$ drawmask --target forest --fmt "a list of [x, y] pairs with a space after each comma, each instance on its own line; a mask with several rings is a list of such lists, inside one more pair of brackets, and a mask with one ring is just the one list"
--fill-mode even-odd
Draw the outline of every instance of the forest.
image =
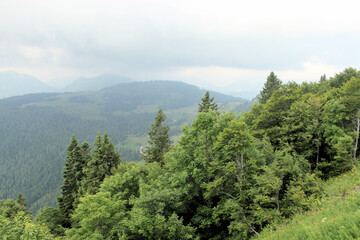
[[[123, 83], [97, 91], [92, 91], [65, 93], [47, 93], [31, 94], [8, 98], [0, 100], [0, 132], [4, 137], [0, 138], [0, 199], [16, 198], [20, 192], [26, 199], [30, 213], [35, 214], [41, 208], [45, 206], [56, 206], [56, 197], [62, 184], [62, 172], [66, 149], [70, 138], [74, 133], [80, 142], [86, 141], [92, 144], [98, 132], [107, 132], [113, 141], [117, 151], [121, 153], [123, 161], [141, 161], [139, 147], [147, 145], [147, 133], [158, 109], [162, 108], [167, 115], [166, 123], [171, 129], [169, 133], [172, 139], [177, 139], [181, 133], [181, 126], [192, 121], [197, 116], [197, 104], [206, 91], [185, 83], [173, 81], [148, 81], [142, 82]], [[239, 108], [250, 107], [251, 103], [238, 98], [214, 92], [209, 92], [216, 98], [220, 108], [239, 110]]]
[[35, 216], [31, 216], [26, 205], [26, 200], [20, 193], [16, 200], [0, 200], [0, 235], [4, 239], [234, 239], [248, 239], [258, 237], [264, 229], [271, 229], [300, 213], [310, 210], [315, 202], [324, 195], [325, 182], [344, 173], [358, 170], [360, 113], [360, 70], [348, 68], [328, 79], [323, 75], [318, 82], [284, 83], [271, 71], [256, 103], [249, 112], [243, 114], [219, 109], [215, 99], [207, 91], [201, 100], [195, 120], [189, 125], [183, 125], [180, 139], [172, 144], [169, 135], [170, 128], [166, 123], [166, 116], [160, 108], [148, 133], [149, 141], [142, 154], [145, 164], [123, 161], [107, 133], [98, 133], [93, 144], [78, 141], [74, 134], [67, 148], [63, 174], [63, 182], [57, 202], [57, 207], [43, 207]]

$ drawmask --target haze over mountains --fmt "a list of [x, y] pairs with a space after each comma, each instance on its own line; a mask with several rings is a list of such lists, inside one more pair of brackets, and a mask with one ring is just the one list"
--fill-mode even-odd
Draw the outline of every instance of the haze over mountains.
[[134, 80], [130, 78], [123, 76], [114, 75], [106, 74], [102, 74], [98, 76], [91, 78], [87, 78], [83, 77], [79, 78], [63, 89], [61, 90], [64, 91], [74, 92], [79, 91], [92, 91], [99, 90], [103, 88], [112, 86], [120, 83], [133, 82]]
[[[32, 76], [13, 71], [2, 71], [0, 74], [0, 99], [15, 96], [33, 93], [56, 92], [68, 92], [91, 91], [95, 91], [122, 83], [135, 82], [135, 80], [126, 76], [110, 74], [103, 74], [93, 77], [73, 77], [53, 79], [45, 83], [42, 81]], [[236, 85], [230, 87], [231, 91], [227, 88], [222, 88], [216, 91], [222, 92], [224, 94], [242, 98], [250, 99], [254, 94], [249, 92], [243, 91]], [[209, 88], [215, 89], [217, 88], [209, 84]]]
[[56, 91], [56, 89], [47, 85], [41, 81], [29, 75], [24, 74], [12, 71], [4, 71], [0, 73], [0, 99], [3, 98], [31, 93], [52, 92]]
[[31, 93], [56, 92], [67, 92], [88, 91], [92, 91], [99, 90], [103, 88], [126, 82], [133, 82], [134, 80], [130, 78], [124, 76], [120, 76], [108, 74], [102, 74], [98, 76], [90, 78], [82, 77], [72, 80], [70, 84], [62, 88], [58, 87], [54, 87], [58, 84], [47, 84], [32, 76], [25, 74], [20, 73], [13, 71], [4, 71], [0, 73], [0, 99], [14, 96], [18, 96]]

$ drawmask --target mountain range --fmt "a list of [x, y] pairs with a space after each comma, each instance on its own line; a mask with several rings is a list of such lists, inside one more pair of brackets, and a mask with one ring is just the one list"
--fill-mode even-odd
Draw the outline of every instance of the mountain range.
[[12, 71], [2, 71], [0, 74], [0, 99], [14, 96], [18, 96], [26, 94], [34, 93], [55, 92], [67, 92], [90, 91], [95, 91], [121, 83], [130, 82], [134, 82], [134, 80], [128, 77], [108, 74], [102, 74], [98, 76], [89, 78], [85, 77], [81, 77], [69, 80], [71, 81], [67, 86], [63, 87], [53, 87], [57, 84], [54, 82], [50, 82], [50, 84], [43, 83], [42, 81], [32, 76]]
[[23, 74], [17, 72], [11, 71], [2, 71], [0, 74], [0, 99], [3, 98], [31, 93], [52, 92], [56, 90], [56, 89], [45, 84], [41, 81], [29, 75]]

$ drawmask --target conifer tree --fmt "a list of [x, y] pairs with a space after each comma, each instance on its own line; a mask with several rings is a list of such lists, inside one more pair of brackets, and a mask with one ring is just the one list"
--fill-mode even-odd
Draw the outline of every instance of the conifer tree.
[[210, 96], [208, 90], [205, 94], [205, 96], [201, 99], [202, 101], [199, 105], [198, 112], [209, 112], [210, 109], [214, 110], [212, 111], [216, 111], [218, 110], [218, 106], [214, 101], [214, 97], [210, 98]]
[[74, 209], [74, 202], [78, 191], [78, 187], [76, 175], [77, 175], [77, 171], [82, 171], [82, 169], [76, 169], [75, 166], [82, 162], [82, 157], [80, 147], [78, 146], [78, 142], [75, 136], [73, 134], [70, 145], [66, 149], [67, 151], [65, 167], [63, 174], [64, 181], [61, 187], [61, 196], [57, 199], [60, 210], [64, 216], [66, 220], [64, 226], [65, 227], [71, 227], [70, 221], [70, 217]]
[[148, 134], [149, 136], [149, 140], [148, 142], [149, 146], [145, 148], [142, 158], [148, 163], [154, 162], [158, 162], [163, 165], [163, 161], [164, 153], [168, 152], [170, 148], [170, 140], [169, 135], [168, 133], [170, 129], [168, 126], [164, 126], [163, 124], [166, 119], [165, 115], [161, 109], [159, 109], [158, 112], [157, 116], [155, 118], [155, 123], [151, 125], [151, 130]]
[[74, 202], [73, 205], [74, 209], [76, 208], [79, 202], [79, 198], [83, 196], [84, 192], [85, 192], [83, 188], [83, 182], [86, 176], [85, 172], [87, 168], [87, 164], [90, 162], [91, 158], [91, 149], [90, 145], [86, 142], [83, 142], [80, 148], [81, 156], [81, 161], [78, 161], [74, 164], [75, 170], [76, 186], [77, 192], [74, 198]]
[[281, 82], [274, 73], [275, 72], [271, 72], [269, 76], [268, 75], [267, 80], [264, 86], [262, 92], [261, 90], [260, 95], [259, 102], [263, 104], [267, 102], [267, 101], [276, 90], [279, 89], [282, 83]]
[[27, 204], [25, 199], [20, 192], [18, 195], [17, 202], [16, 200], [17, 203], [25, 208], [27, 207]]
[[104, 133], [104, 137], [102, 139], [100, 133], [97, 134], [96, 140], [94, 144], [94, 149], [91, 158], [88, 163], [85, 172], [85, 177], [82, 188], [83, 188], [83, 191], [92, 194], [96, 193], [97, 190], [105, 178], [106, 175], [111, 175], [111, 169], [117, 166], [120, 162], [120, 155], [115, 151], [115, 147], [113, 143], [109, 137], [107, 133]]

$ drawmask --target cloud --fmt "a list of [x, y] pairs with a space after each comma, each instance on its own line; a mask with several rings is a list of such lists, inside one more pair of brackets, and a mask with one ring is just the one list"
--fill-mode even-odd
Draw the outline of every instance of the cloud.
[[[358, 2], [354, 0], [345, 0], [341, 2], [317, 1], [304, 0], [296, 3], [283, 0], [266, 1], [262, 0], [245, 2], [232, 0], [217, 1], [191, 0], [173, 1], [157, 0], [149, 1], [143, 0], [121, 1], [80, 0], [76, 1], [65, 0], [39, 1], [12, 0], [14, 1], [0, 1], [0, 68], [24, 69], [43, 79], [73, 75], [94, 75], [106, 72], [152, 79], [158, 76], [168, 79], [179, 79], [183, 77], [187, 81], [212, 84], [214, 86], [226, 86], [242, 79], [256, 83], [268, 75], [269, 70], [287, 74], [284, 78], [303, 79], [312, 77], [317, 72], [305, 63], [312, 62], [311, 66], [319, 65], [339, 67], [359, 65], [360, 45], [360, 22], [357, 11]], [[243, 88], [250, 88], [247, 81]], [[321, 63], [317, 64], [314, 55]]]
[[250, 99], [256, 96], [262, 88], [268, 76], [272, 70], [284, 83], [291, 81], [299, 83], [306, 81], [318, 81], [321, 75], [326, 74], [329, 78], [346, 68], [343, 66], [340, 67], [326, 64], [316, 57], [312, 57], [311, 59], [302, 63], [301, 69], [295, 70], [286, 70], [264, 69], [260, 70], [254, 69], [249, 69], [215, 66], [210, 66], [202, 67], [198, 66], [194, 67], [185, 67], [173, 69], [165, 72], [153, 72], [145, 74], [146, 75], [140, 74], [135, 75], [136, 78], [142, 80], [149, 80], [148, 76], [153, 76], [153, 79], [168, 80], [170, 79], [183, 81], [208, 89], [233, 94], [242, 95]]

